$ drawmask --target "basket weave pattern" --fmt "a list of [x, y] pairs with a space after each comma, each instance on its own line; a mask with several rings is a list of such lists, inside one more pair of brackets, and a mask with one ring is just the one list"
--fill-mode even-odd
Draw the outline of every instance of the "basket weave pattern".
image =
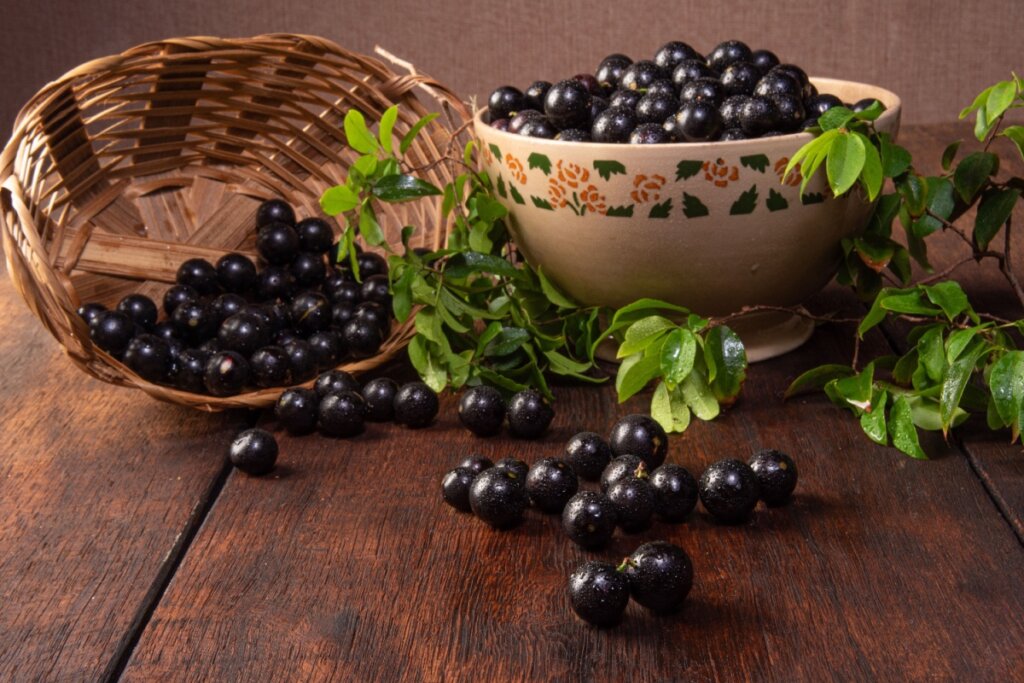
[[[159, 301], [183, 260], [200, 256], [212, 262], [232, 250], [254, 256], [254, 213], [261, 200], [278, 196], [294, 206], [299, 217], [320, 215], [318, 200], [323, 191], [343, 180], [355, 155], [346, 147], [342, 121], [348, 108], [357, 108], [373, 123], [391, 104], [399, 104], [398, 138], [429, 110], [443, 114], [425, 129], [404, 157], [411, 167], [429, 167], [420, 175], [440, 187], [451, 178], [447, 164], [435, 164], [468, 117], [465, 107], [445, 86], [416, 73], [398, 75], [376, 58], [355, 54], [319, 37], [268, 34], [250, 39], [186, 38], [154, 42], [80, 66], [44, 88], [21, 110], [11, 139], [0, 157], [0, 199], [3, 245], [10, 276], [27, 303], [79, 367], [107, 382], [138, 387], [158, 399], [207, 410], [271, 405], [283, 389], [266, 389], [224, 398], [193, 394], [146, 382], [113, 357], [93, 345], [76, 309], [84, 302], [97, 301], [113, 307], [126, 293], [141, 292]], [[383, 206], [378, 217], [390, 243], [397, 244], [404, 224], [418, 227], [412, 246], [441, 247], [445, 234], [438, 201]], [[377, 356], [341, 366], [352, 372], [365, 371], [392, 358], [413, 335], [410, 323], [395, 326]]]

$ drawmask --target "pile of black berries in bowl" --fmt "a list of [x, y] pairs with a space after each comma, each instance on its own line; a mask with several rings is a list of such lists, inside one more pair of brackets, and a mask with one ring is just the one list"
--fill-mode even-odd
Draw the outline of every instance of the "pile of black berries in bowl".
[[[650, 144], [741, 140], [795, 133], [815, 125], [819, 115], [844, 102], [836, 94], [819, 92], [802, 67], [784, 62], [767, 49], [753, 49], [740, 40], [726, 40], [704, 55], [683, 41], [666, 42], [650, 59], [635, 60], [619, 52], [603, 58], [593, 73], [580, 73], [556, 82], [537, 80], [522, 90], [509, 84], [495, 89], [488, 98], [487, 116], [490, 127], [530, 137], [576, 142]], [[846, 105], [858, 111], [871, 105], [875, 98], [866, 98]]]

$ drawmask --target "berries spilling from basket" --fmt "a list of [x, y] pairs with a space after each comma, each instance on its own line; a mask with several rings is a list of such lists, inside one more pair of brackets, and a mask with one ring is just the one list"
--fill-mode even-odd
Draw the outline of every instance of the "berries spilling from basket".
[[[719, 44], [705, 56], [686, 43], [674, 40], [661, 47], [651, 60], [634, 61], [624, 54], [615, 53], [602, 60], [593, 74], [582, 73], [556, 83], [538, 80], [522, 91], [512, 86], [498, 87], [488, 98], [488, 114], [491, 127], [527, 136], [577, 142], [649, 144], [738, 140], [794, 133], [816, 125], [818, 117], [843, 102], [834, 95], [820, 93], [801, 67], [783, 63], [769, 50], [754, 50], [739, 40], [728, 40]], [[868, 99], [847, 106], [858, 112], [872, 105], [876, 100]]]
[[112, 311], [97, 303], [84, 304], [77, 312], [88, 323], [91, 340], [147, 381], [194, 393], [231, 396], [253, 388], [280, 387], [300, 384], [348, 360], [374, 356], [390, 333], [392, 321], [387, 262], [381, 255], [356, 249], [354, 270], [349, 254], [340, 254], [331, 225], [316, 216], [297, 221], [293, 209], [280, 199], [261, 203], [256, 215], [258, 264], [241, 253], [228, 253], [213, 263], [197, 258], [185, 261], [176, 272], [176, 284], [163, 293], [162, 317], [155, 301], [142, 294], [126, 295]]
[[[746, 463], [731, 458], [709, 464], [698, 481], [681, 465], [666, 462], [668, 437], [658, 423], [646, 415], [629, 415], [616, 422], [607, 441], [594, 432], [579, 432], [568, 441], [562, 458], [544, 457], [531, 465], [510, 456], [496, 462], [479, 455], [467, 457], [441, 478], [442, 499], [457, 511], [470, 513], [497, 530], [510, 529], [521, 522], [528, 507], [561, 517], [562, 528], [567, 537], [583, 550], [598, 551], [608, 546], [617, 528], [628, 535], [650, 528], [655, 518], [671, 525], [685, 521], [700, 500], [706, 512], [718, 523], [735, 524], [748, 520], [759, 500], [772, 507], [788, 502], [798, 478], [795, 462], [780, 450], [759, 450]], [[631, 594], [637, 602], [659, 613], [675, 612], [681, 605], [692, 583], [692, 568], [685, 551], [666, 543], [646, 544], [619, 566], [597, 561], [582, 564], [570, 578], [570, 596], [573, 609], [585, 620], [604, 627], [618, 622]], [[581, 480], [599, 481], [599, 490], [581, 490]], [[665, 571], [658, 579], [657, 568]], [[660, 560], [646, 556], [653, 552]]]

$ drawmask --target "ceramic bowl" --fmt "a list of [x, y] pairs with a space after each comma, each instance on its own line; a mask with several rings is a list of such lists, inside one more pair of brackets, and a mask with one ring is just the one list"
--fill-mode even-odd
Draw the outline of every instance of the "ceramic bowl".
[[[533, 138], [500, 131], [487, 125], [485, 109], [473, 121], [485, 165], [510, 213], [510, 229], [517, 245], [532, 265], [540, 267], [558, 286], [582, 303], [617, 307], [646, 296], [679, 304], [703, 315], [723, 316], [751, 305], [796, 306], [821, 289], [834, 276], [841, 258], [840, 240], [863, 229], [872, 208], [858, 191], [836, 200], [827, 189], [822, 168], [801, 197], [799, 172], [783, 181], [783, 171], [792, 155], [813, 136], [807, 133], [729, 142], [651, 145], [577, 143]], [[757, 313], [736, 321], [734, 328], [744, 340], [750, 361], [778, 355], [803, 344], [813, 331], [809, 321], [787, 313]], [[878, 86], [814, 77], [816, 88], [850, 102], [873, 96], [888, 108], [876, 122], [877, 129], [897, 135], [901, 105], [897, 95]]]

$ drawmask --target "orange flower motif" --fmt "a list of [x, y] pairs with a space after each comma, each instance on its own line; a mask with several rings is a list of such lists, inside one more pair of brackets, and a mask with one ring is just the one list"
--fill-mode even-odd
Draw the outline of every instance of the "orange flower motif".
[[568, 188], [575, 189], [580, 187], [589, 180], [589, 171], [575, 163], [565, 162], [559, 159], [556, 163], [556, 177], [565, 184]]
[[643, 174], [638, 174], [633, 181], [634, 189], [631, 193], [631, 198], [637, 203], [645, 203], [651, 201], [658, 201], [660, 198], [660, 190], [664, 187], [666, 180], [663, 176], [657, 175], [647, 176]]
[[481, 157], [486, 165], [491, 165], [495, 161], [493, 153], [491, 150], [489, 145], [484, 144], [480, 146], [481, 152]]
[[709, 161], [704, 162], [702, 168], [706, 180], [713, 183], [717, 187], [724, 188], [728, 186], [729, 182], [735, 181], [739, 179], [739, 167], [727, 165], [723, 159], [719, 158], [713, 162]]
[[521, 161], [510, 153], [505, 154], [505, 163], [513, 179], [521, 184], [525, 184], [527, 179], [523, 165]]
[[568, 203], [567, 198], [567, 192], [564, 186], [555, 178], [551, 178], [549, 181], [549, 195], [551, 205], [556, 208], [562, 208], [566, 207]]
[[604, 196], [598, 193], [597, 189], [594, 185], [590, 185], [580, 192], [580, 202], [586, 209], [592, 213], [605, 214], [607, 210], [607, 205]]
[[792, 187], [799, 186], [802, 181], [801, 167], [800, 164], [796, 164], [788, 176], [785, 176], [785, 169], [789, 162], [789, 157], [781, 157], [774, 165], [774, 170], [779, 177], [781, 182]]

